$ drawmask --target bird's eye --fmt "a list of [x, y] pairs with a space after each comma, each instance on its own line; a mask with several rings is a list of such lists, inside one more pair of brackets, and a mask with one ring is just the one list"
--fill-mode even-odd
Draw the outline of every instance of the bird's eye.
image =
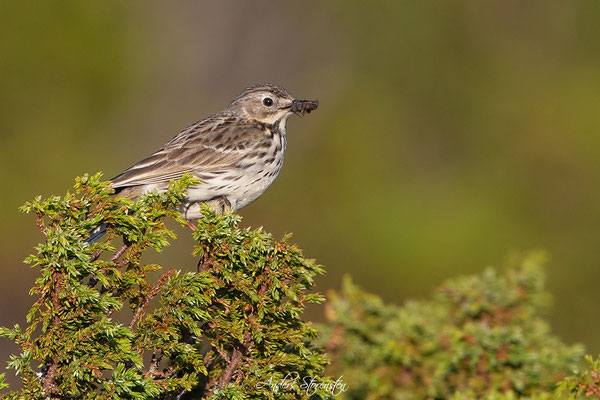
[[272, 106], [273, 104], [273, 100], [269, 97], [265, 97], [263, 100], [263, 104], [268, 107]]

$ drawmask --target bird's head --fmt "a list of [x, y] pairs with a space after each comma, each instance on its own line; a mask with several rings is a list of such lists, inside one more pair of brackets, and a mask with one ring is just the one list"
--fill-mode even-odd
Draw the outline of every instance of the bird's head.
[[279, 121], [285, 121], [292, 113], [301, 114], [308, 113], [318, 107], [318, 101], [294, 99], [286, 89], [272, 84], [261, 84], [248, 87], [237, 96], [230, 104], [227, 109], [234, 113], [259, 122], [267, 124], [274, 124]]

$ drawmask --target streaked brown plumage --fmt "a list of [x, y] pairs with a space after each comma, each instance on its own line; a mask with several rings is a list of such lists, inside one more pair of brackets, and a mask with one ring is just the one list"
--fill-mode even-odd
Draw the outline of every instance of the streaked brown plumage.
[[201, 179], [201, 184], [189, 188], [188, 196], [181, 208], [186, 219], [195, 219], [201, 217], [199, 203], [209, 203], [221, 212], [225, 206], [237, 210], [254, 201], [273, 183], [282, 166], [286, 144], [285, 122], [291, 114], [309, 112], [317, 108], [318, 101], [296, 100], [283, 88], [270, 84], [253, 85], [241, 92], [225, 110], [192, 125], [182, 131], [155, 153], [131, 167], [111, 180], [118, 194], [133, 198], [149, 191], [166, 191], [170, 180], [180, 178], [185, 172], [190, 173]]

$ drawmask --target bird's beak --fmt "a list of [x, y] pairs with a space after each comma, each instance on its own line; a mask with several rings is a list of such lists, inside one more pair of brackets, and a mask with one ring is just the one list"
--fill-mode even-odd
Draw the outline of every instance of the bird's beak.
[[290, 110], [295, 113], [299, 113], [303, 114], [305, 113], [309, 113], [317, 108], [319, 104], [318, 100], [293, 100], [290, 107]]

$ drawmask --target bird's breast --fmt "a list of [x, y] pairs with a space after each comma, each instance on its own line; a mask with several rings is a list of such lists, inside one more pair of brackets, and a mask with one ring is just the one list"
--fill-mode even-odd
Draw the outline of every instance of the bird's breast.
[[251, 203], [264, 193], [277, 177], [283, 164], [286, 144], [285, 133], [277, 132], [267, 141], [263, 141], [245, 149], [245, 154], [234, 167], [215, 174], [208, 173], [204, 174], [200, 173], [198, 177], [201, 179], [202, 183], [188, 190], [188, 197], [190, 201], [204, 201], [221, 196], [227, 197], [235, 211]]
[[235, 199], [237, 208], [242, 208], [255, 200], [267, 190], [277, 177], [283, 164], [286, 144], [285, 134], [278, 133], [274, 135], [268, 148], [258, 149], [249, 156], [248, 162], [242, 172], [243, 178], [239, 179], [244, 183], [233, 196]]

